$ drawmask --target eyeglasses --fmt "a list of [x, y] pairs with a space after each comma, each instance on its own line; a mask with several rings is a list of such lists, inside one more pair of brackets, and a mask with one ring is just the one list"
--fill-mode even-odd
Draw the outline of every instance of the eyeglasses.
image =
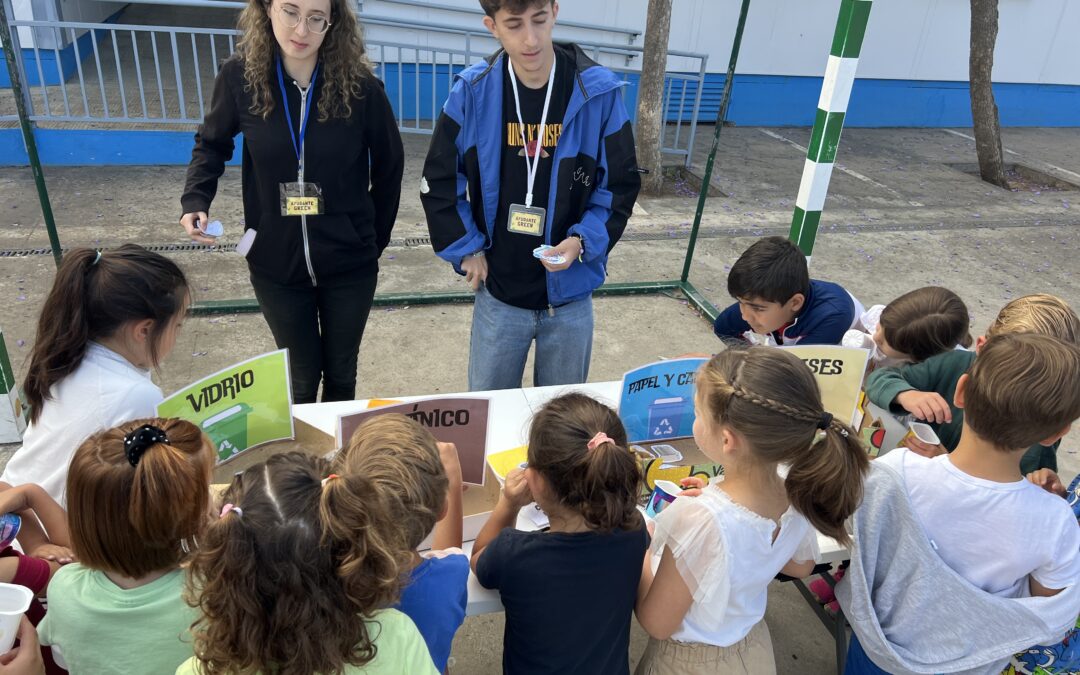
[[[332, 25], [325, 16], [319, 15], [307, 16], [306, 23], [307, 27], [310, 32], [316, 34], [325, 34]], [[300, 13], [290, 7], [279, 6], [278, 10], [284, 25], [290, 28], [295, 28], [300, 24], [301, 18]]]

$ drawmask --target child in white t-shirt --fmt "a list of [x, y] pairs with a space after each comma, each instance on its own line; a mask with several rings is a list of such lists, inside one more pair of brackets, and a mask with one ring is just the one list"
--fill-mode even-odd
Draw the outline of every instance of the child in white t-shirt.
[[88, 249], [75, 249], [66, 254], [41, 311], [33, 349], [23, 387], [30, 405], [30, 424], [21, 447], [6, 465], [0, 481], [16, 486], [28, 483], [40, 485], [54, 500], [65, 506], [64, 489], [71, 457], [82, 442], [93, 433], [136, 419], [153, 417], [163, 397], [160, 389], [151, 381], [150, 373], [173, 349], [189, 300], [188, 284], [181, 269], [167, 258], [129, 243], [104, 253]]
[[[979, 589], [999, 597], [1053, 596], [1080, 581], [1080, 535], [1074, 513], [1065, 501], [1024, 479], [1019, 467], [1026, 449], [1038, 441], [1048, 446], [1063, 437], [1080, 414], [1080, 347], [1044, 335], [1021, 333], [992, 337], [982, 348], [970, 371], [958, 381], [954, 403], [965, 411], [960, 442], [952, 454], [929, 458], [902, 449], [875, 460], [897, 469], [904, 481], [914, 512], [934, 550], [946, 565]], [[848, 673], [882, 673], [859, 644], [859, 631], [873, 629], [856, 624], [848, 658]], [[932, 649], [934, 637], [927, 633], [923, 647]], [[903, 636], [909, 649], [918, 649], [910, 636]]]
[[[843, 542], [849, 540], [843, 524], [859, 503], [868, 460], [855, 431], [824, 411], [815, 378], [803, 362], [784, 350], [754, 347], [744, 350], [728, 350], [713, 357], [698, 373], [694, 435], [699, 448], [712, 460], [724, 465], [724, 475], [702, 489], [699, 497], [679, 497], [657, 517], [651, 551], [646, 557], [636, 608], [637, 619], [652, 637], [635, 673], [763, 673], [776, 672], [769, 632], [764, 622], [768, 583], [780, 572], [801, 578], [812, 571], [816, 554], [816, 529]], [[777, 473], [780, 462], [791, 466], [785, 479]]]

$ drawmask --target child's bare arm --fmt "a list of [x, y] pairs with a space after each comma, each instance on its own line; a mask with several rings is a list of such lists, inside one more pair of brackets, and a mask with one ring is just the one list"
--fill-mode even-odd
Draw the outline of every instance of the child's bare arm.
[[797, 561], [792, 559], [781, 569], [780, 573], [790, 577], [799, 578], [804, 578], [810, 575], [816, 565], [815, 561]]
[[649, 635], [659, 640], [666, 640], [678, 629], [693, 603], [693, 597], [689, 588], [678, 571], [674, 557], [666, 545], [661, 556], [661, 561], [654, 577], [651, 572], [647, 554], [641, 579], [635, 613], [639, 622]]
[[485, 547], [492, 542], [502, 529], [514, 526], [518, 513], [522, 507], [530, 503], [532, 499], [527, 482], [521, 469], [514, 469], [507, 474], [503, 488], [496, 506], [474, 542], [471, 563], [472, 570], [476, 571], [477, 562]]
[[1065, 589], [1050, 589], [1037, 582], [1033, 577], [1029, 577], [1030, 594], [1034, 597], [1051, 597], [1056, 595]]
[[15, 487], [0, 485], [0, 513], [17, 512], [23, 518], [18, 540], [28, 554], [66, 562], [71, 560], [70, 543], [66, 512], [42, 487], [32, 484], [26, 484]]
[[463, 541], [463, 521], [462, 498], [463, 481], [461, 468], [456, 447], [453, 443], [443, 443], [438, 444], [441, 459], [448, 478], [447, 506], [445, 515], [436, 523], [433, 538], [433, 548], [439, 550], [450, 548], [461, 548]]

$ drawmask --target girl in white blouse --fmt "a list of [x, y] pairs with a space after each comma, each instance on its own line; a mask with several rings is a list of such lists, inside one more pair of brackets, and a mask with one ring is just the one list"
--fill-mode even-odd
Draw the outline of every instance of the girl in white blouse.
[[[743, 350], [728, 350], [713, 357], [697, 375], [695, 441], [708, 457], [724, 466], [724, 473], [701, 490], [699, 496], [678, 498], [657, 517], [651, 549], [645, 560], [636, 609], [637, 618], [652, 638], [636, 670], [637, 675], [716, 673], [776, 673], [769, 631], [764, 622], [768, 583], [779, 573], [802, 578], [812, 572], [816, 550], [816, 529], [844, 543], [849, 539], [843, 524], [859, 503], [868, 460], [855, 431], [824, 411], [815, 377], [801, 360], [780, 348], [754, 347]], [[785, 478], [777, 470], [781, 463], [790, 467]]]

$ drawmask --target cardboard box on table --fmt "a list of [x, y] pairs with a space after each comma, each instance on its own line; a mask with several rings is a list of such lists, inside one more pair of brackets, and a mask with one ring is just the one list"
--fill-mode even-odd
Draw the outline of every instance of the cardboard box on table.
[[[231, 482], [234, 474], [264, 461], [273, 455], [285, 452], [299, 451], [318, 456], [327, 456], [336, 451], [336, 437], [294, 417], [295, 440], [269, 443], [246, 451], [232, 459], [217, 466], [213, 473], [213, 482], [221, 491]], [[463, 495], [463, 537], [466, 542], [475, 539], [497, 502], [500, 492], [500, 483], [487, 465], [484, 486], [468, 485]], [[430, 537], [419, 548], [430, 548]]]

